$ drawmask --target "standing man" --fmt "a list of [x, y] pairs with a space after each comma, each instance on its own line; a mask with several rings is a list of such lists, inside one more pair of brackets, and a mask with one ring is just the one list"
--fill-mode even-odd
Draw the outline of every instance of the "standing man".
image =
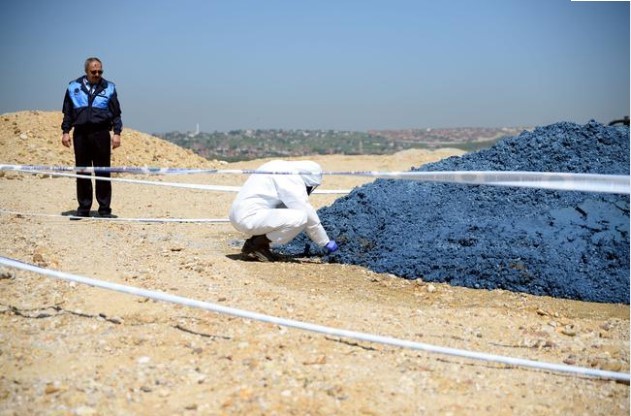
[[[288, 243], [302, 231], [315, 243], [329, 254], [339, 249], [337, 243], [329, 238], [319, 219], [317, 212], [308, 201], [308, 197], [314, 189], [320, 185], [322, 180], [322, 170], [319, 164], [312, 161], [294, 161], [274, 160], [264, 164], [256, 170], [271, 173], [269, 174], [251, 174], [239, 192], [231, 207], [229, 217], [235, 229], [249, 236], [241, 250], [244, 257], [263, 262], [273, 262], [278, 258], [270, 249], [271, 244], [280, 245]], [[290, 175], [286, 172], [296, 172]]]
[[[87, 58], [84, 65], [85, 75], [69, 83], [63, 102], [62, 144], [67, 147], [71, 146], [70, 130], [74, 128], [73, 134], [75, 161], [76, 167], [111, 167], [111, 150], [115, 149], [121, 145], [120, 135], [122, 130], [121, 111], [116, 91], [115, 84], [103, 78], [102, 62], [96, 57]], [[88, 218], [93, 200], [92, 179], [77, 179], [76, 185], [78, 205], [76, 216]], [[111, 208], [111, 182], [106, 180], [96, 180], [95, 189], [96, 199], [99, 205], [98, 212], [101, 217], [112, 217]], [[110, 177], [110, 172], [95, 172], [95, 176]], [[109, 137], [112, 129], [114, 135]]]

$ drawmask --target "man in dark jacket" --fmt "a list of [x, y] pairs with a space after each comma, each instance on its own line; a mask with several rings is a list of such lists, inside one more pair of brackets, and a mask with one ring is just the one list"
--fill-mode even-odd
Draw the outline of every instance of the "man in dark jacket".
[[[111, 167], [111, 149], [115, 149], [121, 145], [120, 135], [122, 130], [121, 111], [114, 82], [106, 81], [102, 76], [103, 72], [101, 60], [92, 56], [85, 61], [85, 75], [69, 83], [63, 103], [62, 144], [67, 147], [71, 146], [70, 130], [74, 128], [73, 135], [75, 162], [76, 167]], [[88, 218], [93, 199], [92, 179], [78, 179], [76, 184], [78, 205], [76, 216]], [[99, 205], [98, 212], [101, 217], [112, 217], [111, 210], [111, 182], [107, 180], [96, 180], [95, 189], [96, 199]], [[95, 176], [110, 177], [110, 172], [95, 172]], [[109, 137], [112, 129], [114, 134]]]

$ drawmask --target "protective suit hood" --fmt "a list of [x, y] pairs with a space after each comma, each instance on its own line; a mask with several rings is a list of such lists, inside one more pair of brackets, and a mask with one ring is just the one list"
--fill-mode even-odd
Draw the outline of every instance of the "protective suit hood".
[[321, 166], [317, 163], [312, 161], [296, 161], [295, 164], [294, 169], [300, 172], [300, 176], [304, 182], [306, 186], [311, 187], [315, 187], [320, 185], [322, 181], [322, 170]]

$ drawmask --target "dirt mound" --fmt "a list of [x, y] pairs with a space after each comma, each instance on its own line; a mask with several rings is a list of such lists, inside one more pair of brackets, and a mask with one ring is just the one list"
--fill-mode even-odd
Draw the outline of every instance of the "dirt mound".
[[[60, 127], [63, 116], [61, 112], [25, 111], [24, 112], [8, 113], [0, 115], [0, 153], [2, 157], [1, 163], [10, 164], [55, 165], [74, 166], [74, 154], [72, 149], [61, 146], [61, 131]], [[209, 161], [188, 150], [156, 137], [124, 127], [121, 147], [112, 152], [112, 166], [150, 166], [177, 167], [217, 167], [220, 163], [216, 161]]]

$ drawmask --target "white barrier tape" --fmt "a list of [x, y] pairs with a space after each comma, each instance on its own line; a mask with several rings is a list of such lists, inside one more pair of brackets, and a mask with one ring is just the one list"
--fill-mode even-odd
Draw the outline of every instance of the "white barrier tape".
[[0, 170], [38, 171], [73, 172], [87, 173], [102, 172], [122, 173], [145, 174], [184, 174], [207, 173], [216, 173], [218, 169], [200, 169], [178, 168], [150, 167], [82, 167], [34, 165], [8, 165], [0, 164]]
[[[81, 178], [123, 183], [142, 184], [146, 185], [165, 186], [180, 188], [204, 190], [227, 192], [238, 193], [241, 187], [234, 186], [208, 185], [198, 184], [182, 183], [164, 182], [118, 178], [104, 177], [55, 172], [16, 169], [12, 169], [12, 171], [33, 174], [41, 174], [53, 176], [57, 176], [75, 178]], [[346, 194], [350, 193], [350, 190], [323, 190], [317, 189], [311, 194]]]
[[81, 217], [74, 215], [52, 214], [46, 214], [22, 212], [6, 210], [0, 208], [0, 214], [14, 215], [34, 217], [42, 217], [55, 218], [70, 219], [93, 220], [121, 222], [132, 222], [155, 223], [168, 223], [172, 222], [177, 223], [228, 223], [231, 221], [226, 218], [196, 218], [134, 218], [114, 217], [110, 218], [98, 217]]
[[[355, 171], [343, 172], [330, 171], [322, 174], [331, 175], [364, 176], [387, 179], [404, 179], [422, 181], [487, 185], [536, 188], [571, 191], [599, 192], [629, 194], [631, 193], [630, 177], [625, 175], [610, 175], [548, 172], [480, 171], [403, 172]], [[105, 171], [113, 172], [166, 173], [201, 173], [226, 174], [253, 174], [296, 175], [304, 172], [297, 171], [222, 170], [212, 169], [146, 168], [120, 167], [81, 167], [77, 168], [65, 167], [50, 167], [26, 165], [0, 165], [0, 170], [11, 170], [23, 172], [40, 173], [44, 170], [56, 171], [61, 170], [73, 170], [86, 172]], [[210, 188], [215, 191], [224, 189]]]
[[97, 176], [93, 176], [52, 172], [28, 170], [14, 169], [14, 171], [36, 174], [44, 174], [54, 176], [77, 178], [92, 179], [106, 181], [125, 183], [130, 183], [151, 185], [158, 186], [166, 186], [190, 189], [211, 190], [229, 192], [238, 192], [240, 188], [233, 186], [221, 186], [207, 185], [183, 183], [161, 182], [156, 181], [138, 180], [119, 178], [112, 178]]
[[608, 193], [630, 194], [631, 190], [630, 176], [620, 175], [587, 174], [573, 173], [544, 172], [482, 171], [460, 171], [452, 172], [366, 172], [364, 176], [373, 176], [386, 179], [406, 179], [410, 180], [485, 185], [537, 188], [568, 191], [603, 192]]
[[205, 310], [234, 316], [323, 334], [331, 336], [346, 338], [442, 354], [477, 360], [565, 373], [569, 373], [606, 379], [620, 380], [629, 383], [631, 374], [582, 367], [536, 361], [445, 347], [394, 338], [347, 330], [324, 326], [247, 311], [160, 292], [114, 283], [99, 280], [38, 267], [16, 260], [0, 256], [0, 264], [69, 281], [85, 284], [91, 286], [157, 300], [198, 308]]
[[[201, 173], [208, 174], [237, 174], [241, 175], [260, 174], [285, 175], [292, 175], [309, 174], [313, 172], [296, 170], [292, 171], [262, 171], [254, 169], [201, 169], [179, 168], [141, 167], [92, 167], [51, 166], [39, 165], [10, 165], [0, 164], [0, 170], [28, 172], [40, 173], [43, 172], [73, 172], [85, 174], [90, 174], [100, 172], [142, 174], [157, 174], [161, 175], [176, 174], [197, 174]], [[354, 175], [354, 172], [340, 172], [332, 174]]]

